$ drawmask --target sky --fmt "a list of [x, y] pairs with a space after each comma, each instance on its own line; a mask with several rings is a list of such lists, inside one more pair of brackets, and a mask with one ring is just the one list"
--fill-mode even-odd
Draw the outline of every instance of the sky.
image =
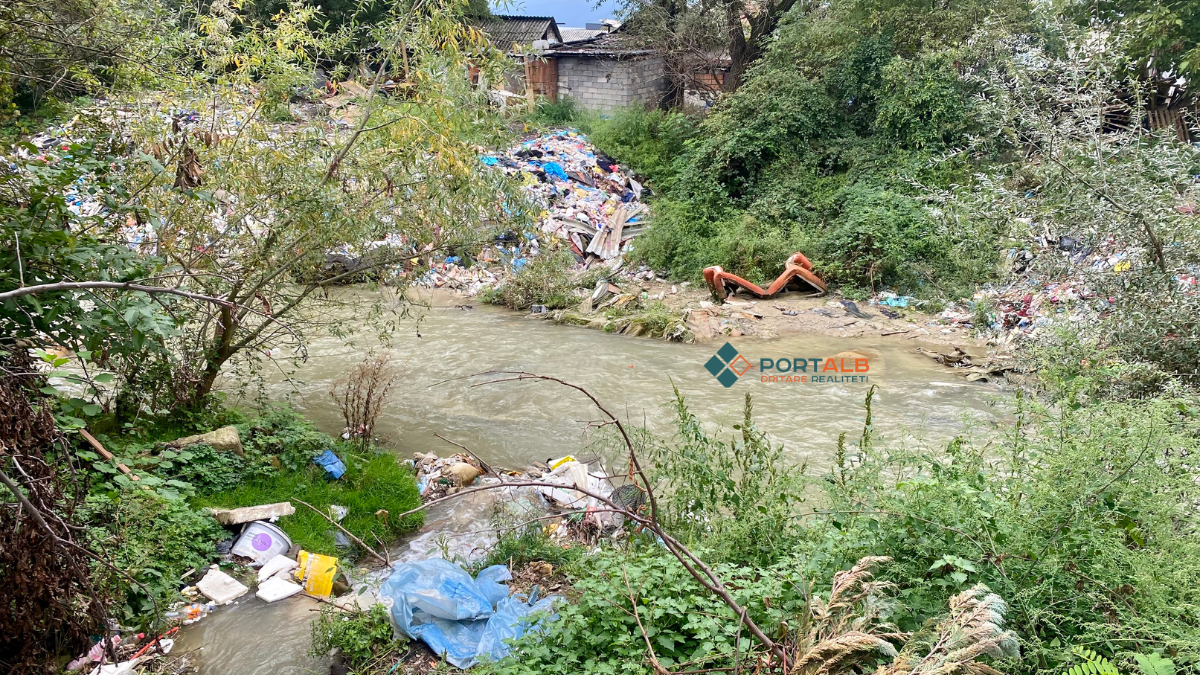
[[582, 28], [588, 22], [597, 22], [603, 19], [614, 17], [617, 5], [616, 0], [603, 0], [599, 9], [595, 8], [596, 0], [514, 0], [510, 6], [496, 8], [493, 1], [494, 12], [500, 14], [543, 16], [553, 16], [559, 24]]

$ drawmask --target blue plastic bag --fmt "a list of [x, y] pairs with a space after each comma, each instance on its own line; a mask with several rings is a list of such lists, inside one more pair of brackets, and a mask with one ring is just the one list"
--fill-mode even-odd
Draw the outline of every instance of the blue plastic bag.
[[568, 177], [563, 167], [556, 162], [545, 162], [542, 167], [546, 174], [562, 181], [568, 180]]
[[380, 591], [381, 596], [392, 599], [391, 614], [398, 627], [410, 637], [424, 641], [436, 654], [445, 655], [448, 662], [459, 668], [470, 668], [482, 657], [497, 661], [508, 654], [510, 648], [503, 641], [519, 637], [532, 626], [526, 617], [535, 612], [551, 609], [557, 597], [552, 596], [537, 602], [508, 596], [508, 587], [503, 582], [512, 578], [508, 570], [503, 564], [486, 568], [474, 579], [458, 566], [438, 557], [419, 562], [397, 564]]
[[313, 462], [325, 470], [327, 477], [334, 479], [338, 479], [345, 473], [346, 468], [343, 462], [330, 450], [326, 450], [320, 455], [314, 458]]

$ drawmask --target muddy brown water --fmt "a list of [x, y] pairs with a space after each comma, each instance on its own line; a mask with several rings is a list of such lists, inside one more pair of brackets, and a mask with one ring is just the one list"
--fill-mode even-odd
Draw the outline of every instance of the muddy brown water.
[[[704, 366], [724, 342], [689, 345], [615, 335], [581, 327], [561, 326], [445, 294], [425, 296], [431, 307], [416, 311], [422, 320], [406, 322], [386, 350], [405, 371], [396, 398], [385, 411], [375, 431], [384, 445], [407, 459], [415, 452], [450, 454], [458, 450], [434, 436], [436, 432], [465, 445], [491, 464], [512, 468], [583, 450], [588, 438], [587, 422], [601, 417], [582, 394], [549, 382], [507, 382], [476, 387], [489, 378], [468, 376], [492, 370], [524, 371], [557, 377], [586, 388], [623, 420], [665, 435], [672, 431], [672, 385], [677, 386], [692, 410], [714, 430], [740, 423], [745, 393], [753, 395], [756, 424], [784, 446], [790, 458], [819, 470], [829, 464], [840, 432], [855, 440], [862, 429], [864, 396], [871, 385], [878, 386], [873, 410], [875, 431], [883, 441], [899, 442], [911, 433], [933, 448], [964, 430], [979, 433], [1004, 414], [995, 404], [1006, 397], [996, 385], [970, 382], [915, 351], [919, 343], [901, 338], [855, 339], [800, 335], [767, 340], [747, 336], [727, 341], [754, 366], [762, 359], [821, 359], [841, 355], [851, 367], [855, 358], [869, 359], [868, 382], [806, 383], [763, 383], [752, 369], [727, 389]], [[183, 632], [179, 648], [199, 651], [202, 675], [276, 675], [328, 672], [327, 661], [307, 658], [312, 601], [294, 598], [269, 606], [247, 594], [237, 605], [223, 608]], [[310, 343], [308, 360], [292, 377], [268, 376], [266, 387], [271, 400], [286, 400], [330, 434], [341, 434], [343, 422], [329, 395], [330, 385], [380, 345], [359, 335], [355, 345], [331, 336]], [[466, 555], [488, 543], [481, 531], [492, 503], [484, 500], [431, 511], [426, 529], [395, 551], [400, 560], [437, 555], [440, 544]], [[342, 291], [368, 304], [374, 296], [365, 290]]]

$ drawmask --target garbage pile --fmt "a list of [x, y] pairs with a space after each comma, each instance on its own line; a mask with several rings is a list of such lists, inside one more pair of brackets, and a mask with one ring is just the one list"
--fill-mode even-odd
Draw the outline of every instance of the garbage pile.
[[[622, 537], [622, 517], [596, 496], [607, 499], [629, 499], [625, 504], [635, 508], [641, 504], [641, 491], [629, 485], [614, 488], [608, 476], [569, 455], [538, 463], [524, 472], [495, 469], [475, 457], [460, 453], [446, 457], [439, 457], [433, 453], [415, 453], [411, 464], [417, 473], [418, 487], [424, 501], [428, 502], [455, 494], [464, 488], [483, 483], [534, 481], [553, 484], [532, 487], [542, 510], [549, 515], [542, 520], [544, 532], [561, 542], [572, 541], [595, 543], [600, 536]], [[556, 512], [563, 514], [561, 519], [550, 517]]]
[[448, 457], [439, 457], [433, 453], [415, 453], [412, 465], [417, 474], [418, 491], [426, 503], [457, 492], [464, 487], [472, 485], [476, 479], [488, 472], [480, 461], [463, 453], [459, 453]]
[[643, 190], [641, 184], [612, 160], [597, 152], [584, 135], [568, 130], [561, 130], [535, 138], [528, 139], [501, 155], [484, 155], [481, 161], [521, 180], [527, 193], [543, 206], [541, 229], [545, 234], [567, 240], [575, 253], [583, 259], [590, 255], [603, 260], [611, 260], [627, 248], [629, 241], [644, 231], [648, 218], [647, 208], [640, 201]]
[[[92, 675], [121, 675], [132, 674], [139, 665], [170, 652], [174, 645], [173, 636], [179, 631], [178, 627], [173, 627], [157, 637], [140, 632], [123, 639], [119, 633], [111, 635], [107, 641], [98, 640], [88, 652], [68, 663], [67, 671], [85, 671]], [[116, 656], [115, 662], [111, 660], [108, 651], [110, 643]]]
[[[565, 242], [585, 267], [601, 262], [610, 264], [615, 274], [622, 263], [621, 254], [630, 250], [630, 241], [645, 231], [649, 221], [649, 210], [641, 200], [644, 189], [631, 173], [595, 149], [583, 134], [570, 130], [561, 130], [525, 140], [502, 153], [484, 154], [479, 158], [483, 163], [519, 180], [530, 198], [542, 208], [539, 220], [540, 238], [533, 234], [497, 241], [495, 247], [485, 247], [478, 260], [485, 263], [499, 263], [514, 272], [520, 271], [530, 258], [538, 256], [548, 240], [556, 239]], [[418, 283], [430, 287], [446, 287], [473, 295], [500, 282], [499, 278], [479, 265], [466, 263], [455, 255], [436, 264]]]
[[[970, 299], [948, 304], [938, 316], [936, 323], [943, 326], [991, 330], [999, 336], [999, 343], [1006, 344], [1037, 335], [1042, 329], [1062, 320], [1077, 324], [1096, 321], [1114, 300], [1097, 294], [1094, 281], [1101, 276], [1133, 274], [1133, 261], [1144, 256], [1146, 252], [1125, 245], [1110, 236], [1093, 245], [1087, 245], [1076, 237], [1042, 235], [1025, 247], [1008, 249], [1006, 258], [1013, 280], [1003, 284], [987, 284]], [[914, 298], [884, 291], [871, 300], [871, 304], [899, 309], [922, 303]], [[1054, 257], [1066, 272], [1051, 279], [1038, 273], [1033, 266], [1036, 258]], [[1200, 272], [1198, 268], [1192, 272], [1174, 277], [1180, 292], [1190, 295], [1197, 293], [1196, 277]], [[976, 325], [980, 319], [985, 319], [986, 325]], [[987, 311], [978, 311], [981, 304]]]

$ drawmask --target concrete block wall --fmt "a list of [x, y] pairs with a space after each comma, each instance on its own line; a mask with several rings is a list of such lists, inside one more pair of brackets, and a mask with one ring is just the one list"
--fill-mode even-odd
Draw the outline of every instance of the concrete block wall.
[[582, 108], [607, 112], [634, 104], [656, 103], [663, 91], [666, 83], [664, 64], [661, 58], [616, 59], [611, 57], [575, 56], [558, 56], [558, 96], [571, 96]]

